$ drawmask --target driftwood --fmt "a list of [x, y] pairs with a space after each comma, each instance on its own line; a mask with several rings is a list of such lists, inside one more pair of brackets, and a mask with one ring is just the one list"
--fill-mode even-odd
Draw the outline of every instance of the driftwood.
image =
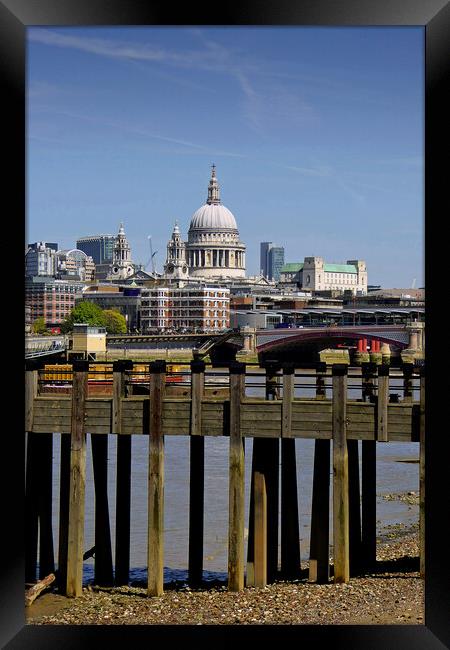
[[[53, 573], [51, 573], [25, 591], [25, 606], [30, 606], [39, 595], [43, 591], [55, 581], [58, 575], [58, 569]], [[83, 557], [83, 561], [87, 560], [95, 554], [95, 546], [90, 549], [84, 553]]]

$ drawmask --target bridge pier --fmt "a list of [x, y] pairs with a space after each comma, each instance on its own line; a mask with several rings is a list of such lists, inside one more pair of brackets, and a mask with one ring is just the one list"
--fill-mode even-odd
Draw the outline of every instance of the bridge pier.
[[406, 326], [406, 329], [409, 334], [409, 343], [408, 347], [402, 351], [401, 356], [404, 363], [413, 363], [417, 359], [423, 359], [425, 350], [424, 340], [425, 336], [425, 323], [421, 322], [416, 322]]

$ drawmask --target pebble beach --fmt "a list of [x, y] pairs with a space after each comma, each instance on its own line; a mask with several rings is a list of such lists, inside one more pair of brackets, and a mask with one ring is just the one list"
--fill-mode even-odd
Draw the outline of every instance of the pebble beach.
[[400, 525], [392, 525], [384, 529], [377, 542], [377, 566], [375, 572], [351, 578], [348, 584], [316, 584], [308, 582], [308, 564], [302, 562], [302, 577], [294, 581], [278, 581], [263, 588], [248, 587], [237, 593], [229, 592], [225, 583], [215, 582], [198, 589], [190, 589], [185, 583], [165, 585], [165, 591], [162, 597], [147, 597], [145, 585], [107, 588], [88, 584], [79, 598], [69, 599], [51, 590], [40, 595], [31, 606], [26, 608], [27, 623], [31, 625], [237, 625], [357, 624], [366, 625], [424, 624], [424, 581], [419, 574], [419, 538], [417, 526], [407, 528]]

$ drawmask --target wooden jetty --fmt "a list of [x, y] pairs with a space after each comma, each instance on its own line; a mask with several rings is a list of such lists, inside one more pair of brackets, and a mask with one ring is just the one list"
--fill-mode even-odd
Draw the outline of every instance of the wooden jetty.
[[[147, 394], [133, 393], [133, 362], [125, 360], [113, 362], [111, 395], [90, 394], [88, 361], [73, 361], [69, 394], [45, 394], [40, 362], [27, 361], [25, 427], [27, 434], [26, 496], [26, 583], [35, 583], [38, 563], [40, 580], [55, 572], [52, 526], [52, 459], [53, 435], [61, 435], [57, 580], [59, 591], [72, 598], [82, 594], [87, 433], [91, 438], [95, 495], [95, 581], [97, 585], [128, 584], [130, 551], [131, 444], [134, 435], [149, 435], [148, 482], [148, 596], [160, 596], [163, 592], [164, 536], [164, 436], [190, 436], [189, 582], [198, 586], [202, 581], [204, 520], [204, 437], [229, 437], [228, 589], [238, 591], [249, 585], [261, 587], [281, 576], [285, 579], [300, 577], [300, 551], [295, 438], [315, 439], [312, 499], [309, 580], [315, 582], [343, 582], [374, 567], [376, 558], [376, 442], [420, 442], [420, 569], [424, 576], [424, 491], [425, 371], [404, 363], [401, 376], [403, 399], [391, 393], [389, 366], [366, 363], [359, 369], [348, 369], [346, 365], [316, 364], [315, 370], [299, 370], [291, 364], [267, 364], [259, 376], [265, 383], [265, 397], [257, 398], [246, 394], [252, 369], [241, 362], [231, 362], [223, 377], [228, 390], [207, 391], [204, 361], [191, 361], [187, 394], [171, 396], [167, 389], [165, 361], [150, 362]], [[107, 434], [117, 435], [115, 567], [113, 565], [107, 491]], [[244, 529], [245, 439], [253, 438], [247, 553], [245, 558]], [[295, 397], [296, 381], [314, 375], [311, 397]], [[420, 400], [413, 400], [412, 378], [420, 375]], [[348, 399], [349, 381], [361, 387], [360, 398]], [[330, 531], [330, 487], [334, 515]], [[360, 483], [359, 460], [360, 448], [362, 468]], [[330, 565], [330, 532], [333, 550]], [[282, 551], [278, 564], [278, 540]]]

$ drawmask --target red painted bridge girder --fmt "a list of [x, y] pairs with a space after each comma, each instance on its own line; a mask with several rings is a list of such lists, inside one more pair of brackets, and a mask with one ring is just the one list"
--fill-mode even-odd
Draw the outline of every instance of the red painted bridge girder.
[[[407, 348], [409, 344], [409, 335], [406, 327], [396, 326], [376, 326], [354, 327], [350, 326], [348, 327], [331, 327], [305, 328], [296, 330], [294, 334], [291, 329], [282, 331], [277, 330], [257, 332], [257, 337], [261, 341], [256, 347], [257, 351], [261, 352], [292, 345], [298, 343], [323, 339], [367, 339], [368, 341], [375, 340], [395, 346], [401, 349]], [[265, 337], [270, 339], [266, 342], [263, 342]]]

